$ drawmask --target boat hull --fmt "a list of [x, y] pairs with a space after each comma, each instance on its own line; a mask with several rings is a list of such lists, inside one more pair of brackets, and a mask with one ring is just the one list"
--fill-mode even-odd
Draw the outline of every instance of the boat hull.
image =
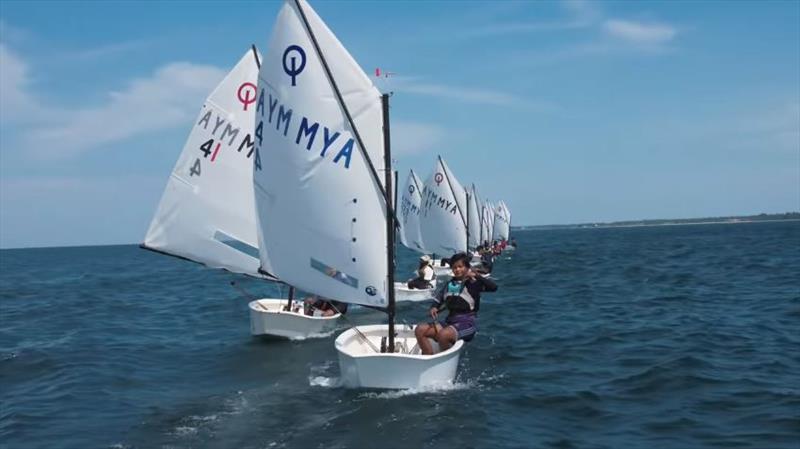
[[340, 321], [341, 315], [337, 314], [329, 317], [315, 316], [308, 316], [303, 313], [302, 303], [295, 303], [300, 307], [298, 312], [283, 310], [287, 303], [287, 299], [259, 299], [249, 302], [250, 316], [250, 329], [252, 335], [266, 335], [287, 338], [304, 338], [323, 335], [336, 329]]
[[395, 293], [397, 302], [419, 302], [432, 300], [436, 288], [420, 289], [412, 289], [408, 288], [406, 283], [395, 282]]
[[[395, 339], [396, 345], [402, 349], [403, 353], [380, 353], [371, 348], [358, 334], [353, 327], [337, 337], [335, 345], [338, 352], [341, 377], [343, 386], [351, 388], [400, 389], [419, 389], [452, 384], [455, 380], [461, 352], [465, 343], [461, 340], [448, 350], [430, 355], [421, 355], [413, 330], [410, 326], [398, 326], [396, 330], [398, 335]], [[388, 325], [370, 325], [357, 327], [376, 348], [380, 348], [381, 337], [386, 336]], [[433, 341], [434, 350], [438, 352], [438, 345]]]

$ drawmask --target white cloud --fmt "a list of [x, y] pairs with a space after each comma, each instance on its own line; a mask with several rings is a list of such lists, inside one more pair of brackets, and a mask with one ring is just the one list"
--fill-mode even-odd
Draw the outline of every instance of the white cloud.
[[411, 155], [425, 152], [439, 147], [444, 140], [447, 133], [445, 129], [441, 126], [417, 122], [399, 120], [392, 123], [392, 140], [393, 154], [398, 155]]
[[421, 83], [399, 84], [396, 90], [411, 93], [427, 95], [436, 97], [456, 100], [462, 102], [488, 105], [501, 106], [517, 105], [521, 103], [517, 97], [500, 91], [486, 89]]
[[171, 63], [157, 70], [152, 76], [134, 81], [123, 90], [109, 93], [107, 102], [101, 106], [77, 109], [65, 116], [62, 123], [29, 132], [25, 138], [48, 156], [59, 157], [70, 157], [94, 148], [140, 135], [181, 125], [192, 119], [201, 105], [202, 100], [208, 93], [225, 75], [224, 71], [216, 67], [196, 65], [188, 63]]
[[28, 65], [4, 44], [0, 42], [0, 123], [18, 123], [33, 120], [40, 120], [44, 111], [37, 105], [41, 104], [30, 94], [31, 80]]
[[603, 29], [609, 35], [627, 41], [640, 44], [658, 44], [667, 42], [671, 40], [677, 35], [677, 31], [674, 27], [664, 24], [647, 24], [636, 22], [617, 19], [609, 19], [604, 22]]
[[568, 0], [560, 3], [567, 13], [565, 17], [549, 21], [502, 21], [473, 29], [464, 33], [464, 37], [481, 37], [497, 35], [516, 34], [539, 32], [567, 30], [585, 28], [597, 22], [600, 18], [601, 14], [593, 3], [583, 0]]
[[[169, 64], [158, 69], [149, 77], [134, 80], [121, 90], [109, 93], [105, 102], [98, 106], [92, 106], [63, 108], [56, 114], [50, 114], [50, 120], [40, 121], [22, 132], [22, 144], [41, 157], [70, 158], [100, 146], [184, 124], [193, 118], [206, 95], [226, 74], [217, 67], [178, 62]], [[28, 91], [25, 72], [18, 67], [4, 87], [8, 84], [11, 105], [17, 108], [26, 103], [34, 104], [38, 103]], [[34, 119], [27, 113], [20, 114], [30, 120]]]

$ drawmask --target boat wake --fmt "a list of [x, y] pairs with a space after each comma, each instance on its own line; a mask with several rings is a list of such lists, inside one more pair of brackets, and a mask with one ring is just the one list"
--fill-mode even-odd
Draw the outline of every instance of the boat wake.
[[337, 377], [313, 376], [309, 376], [309, 385], [313, 387], [336, 388], [341, 387], [341, 378]]
[[445, 383], [429, 385], [424, 387], [402, 390], [394, 390], [377, 392], [377, 391], [361, 393], [358, 397], [368, 399], [396, 399], [423, 394], [446, 394], [455, 391], [470, 389], [475, 387], [475, 381], [459, 382], [457, 381], [453, 383]]
[[313, 333], [308, 335], [302, 336], [290, 337], [289, 340], [292, 341], [302, 341], [312, 339], [322, 339], [327, 338], [331, 336], [340, 329], [336, 328], [329, 331], [317, 333]]

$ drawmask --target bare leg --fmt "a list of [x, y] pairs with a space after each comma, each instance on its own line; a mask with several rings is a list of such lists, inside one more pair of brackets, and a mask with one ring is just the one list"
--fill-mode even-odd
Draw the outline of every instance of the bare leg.
[[437, 337], [437, 341], [439, 345], [441, 351], [445, 351], [454, 345], [458, 338], [457, 330], [452, 326], [447, 326], [439, 331]]
[[423, 355], [429, 355], [433, 354], [433, 350], [432, 345], [429, 339], [432, 338], [436, 338], [437, 333], [441, 331], [442, 327], [437, 322], [433, 325], [426, 323], [420, 323], [415, 329], [415, 337]]

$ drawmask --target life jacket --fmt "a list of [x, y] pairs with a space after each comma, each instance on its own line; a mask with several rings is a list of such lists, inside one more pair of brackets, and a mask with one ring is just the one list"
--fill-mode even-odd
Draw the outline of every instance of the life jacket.
[[444, 302], [451, 314], [457, 314], [473, 312], [477, 310], [477, 302], [470, 293], [465, 281], [454, 284], [451, 279], [447, 284], [443, 293], [444, 297]]

